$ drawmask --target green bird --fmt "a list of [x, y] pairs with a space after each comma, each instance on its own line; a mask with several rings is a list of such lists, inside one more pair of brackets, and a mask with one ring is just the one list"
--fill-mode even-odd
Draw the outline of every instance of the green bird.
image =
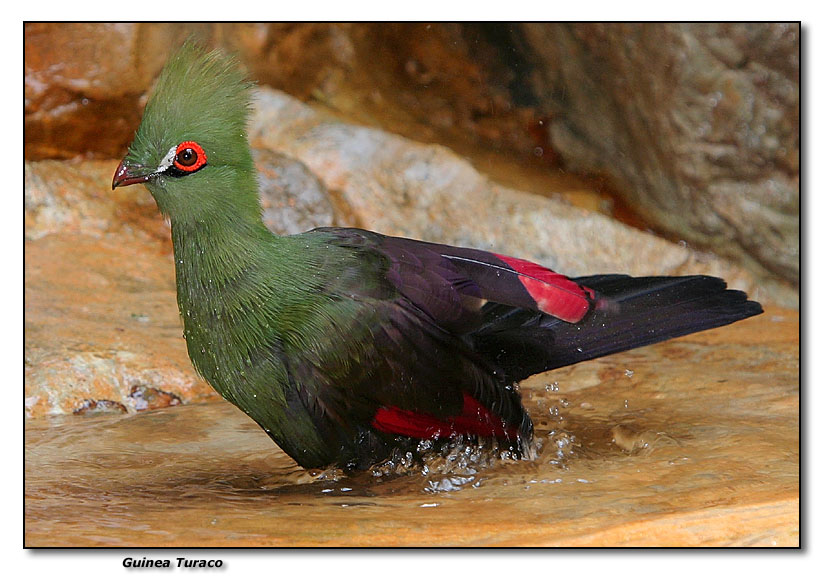
[[494, 439], [521, 455], [532, 445], [532, 423], [520, 400], [517, 383], [532, 374], [729, 323], [761, 313], [761, 306], [716, 278], [704, 276], [636, 278], [615, 274], [571, 279], [532, 262], [480, 250], [435, 244], [350, 228], [321, 228], [290, 236], [276, 236], [263, 225], [255, 170], [246, 133], [252, 85], [232, 58], [188, 42], [173, 55], [161, 73], [129, 151], [114, 175], [112, 187], [144, 183], [171, 224], [178, 300], [189, 356], [198, 373], [220, 394], [251, 417], [296, 462], [307, 469], [324, 467], [365, 468], [390, 458], [394, 449], [411, 447], [421, 440]]

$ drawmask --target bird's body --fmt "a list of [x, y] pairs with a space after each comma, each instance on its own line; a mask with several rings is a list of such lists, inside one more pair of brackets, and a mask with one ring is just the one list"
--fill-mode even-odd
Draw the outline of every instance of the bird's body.
[[116, 172], [112, 187], [144, 182], [171, 221], [179, 304], [189, 355], [198, 372], [225, 398], [240, 407], [303, 467], [366, 466], [387, 459], [394, 447], [417, 440], [456, 436], [497, 438], [521, 452], [531, 441], [532, 424], [520, 401], [516, 383], [530, 374], [728, 323], [762, 312], [740, 292], [727, 290], [723, 281], [705, 276], [642, 278], [614, 275], [571, 279], [527, 261], [479, 250], [434, 244], [349, 228], [324, 228], [292, 236], [275, 236], [263, 226], [253, 165], [245, 133], [249, 86], [232, 61], [187, 43], [165, 67], [130, 151]]

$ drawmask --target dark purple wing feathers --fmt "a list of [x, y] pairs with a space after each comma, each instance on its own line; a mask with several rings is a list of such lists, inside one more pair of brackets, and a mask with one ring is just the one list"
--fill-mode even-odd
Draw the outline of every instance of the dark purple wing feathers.
[[377, 249], [387, 256], [391, 264], [388, 278], [401, 293], [428, 313], [440, 324], [443, 318], [445, 328], [455, 329], [480, 318], [480, 309], [487, 301], [549, 314], [566, 321], [574, 322], [580, 320], [591, 307], [594, 295], [592, 290], [548, 269], [531, 262], [479, 250], [434, 244], [401, 238], [378, 236]]
[[384, 283], [381, 300], [373, 300], [372, 308], [382, 310], [369, 330], [375, 351], [345, 382], [346, 392], [331, 381], [316, 392], [330, 412], [347, 411], [347, 398], [355, 394], [373, 420], [363, 423], [378, 433], [423, 438], [448, 432], [503, 437], [519, 446], [532, 435], [532, 427], [513, 384], [531, 374], [737, 321], [761, 312], [761, 307], [742, 293], [726, 289], [724, 281], [706, 276], [633, 278], [621, 275], [602, 275], [571, 279], [531, 262], [479, 250], [453, 247], [382, 235], [357, 229], [328, 228], [315, 231], [329, 236], [330, 242], [363, 251], [366, 261], [378, 264], [377, 269], [360, 270], [358, 274], [376, 274], [366, 282]]
[[592, 311], [579, 323], [569, 324], [552, 317], [526, 310], [497, 305], [486, 306], [484, 324], [474, 334], [474, 343], [481, 354], [499, 364], [512, 377], [519, 380], [532, 374], [647, 345], [684, 335], [729, 324], [762, 313], [760, 303], [748, 300], [744, 292], [728, 289], [722, 279], [706, 276], [662, 277], [632, 277], [624, 275], [598, 275], [573, 279], [592, 288], [599, 297]]

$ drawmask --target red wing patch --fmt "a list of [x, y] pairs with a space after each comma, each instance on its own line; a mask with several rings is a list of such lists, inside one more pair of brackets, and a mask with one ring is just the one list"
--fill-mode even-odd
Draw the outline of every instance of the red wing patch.
[[539, 310], [562, 320], [573, 323], [580, 321], [588, 311], [595, 294], [591, 289], [581, 286], [563, 275], [529, 261], [497, 254], [495, 255], [505, 263], [517, 273], [522, 284], [536, 303]]
[[465, 393], [462, 414], [440, 420], [434, 416], [402, 409], [393, 406], [378, 408], [371, 425], [382, 432], [422, 439], [437, 439], [459, 434], [486, 437], [503, 438], [513, 440], [518, 437], [518, 431], [515, 427], [507, 426], [500, 417], [495, 415], [473, 398]]

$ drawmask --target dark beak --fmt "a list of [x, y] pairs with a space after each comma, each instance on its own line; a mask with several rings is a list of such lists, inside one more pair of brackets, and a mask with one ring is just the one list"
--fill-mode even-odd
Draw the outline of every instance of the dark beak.
[[142, 166], [135, 166], [131, 165], [124, 159], [119, 165], [114, 175], [112, 183], [112, 189], [121, 186], [126, 186], [139, 183], [143, 183], [149, 180], [153, 173], [145, 173]]

